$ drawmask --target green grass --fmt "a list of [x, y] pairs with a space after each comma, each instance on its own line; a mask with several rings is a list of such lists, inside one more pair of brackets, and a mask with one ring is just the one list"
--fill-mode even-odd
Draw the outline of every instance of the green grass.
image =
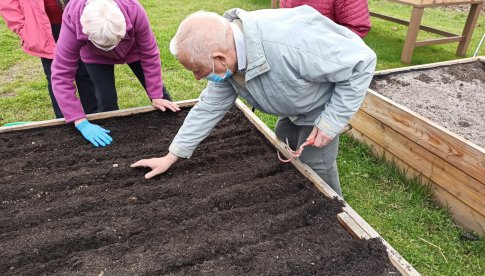
[[[483, 238], [479, 241], [464, 241], [460, 240], [461, 229], [455, 226], [446, 210], [438, 207], [432, 202], [429, 191], [416, 181], [405, 180], [402, 172], [394, 166], [385, 164], [383, 160], [372, 156], [369, 149], [364, 145], [352, 140], [347, 136], [342, 136], [341, 141], [340, 153], [338, 162], [345, 200], [367, 221], [401, 254], [419, 271], [424, 275], [485, 275], [485, 242]], [[439, 247], [439, 249], [428, 243]]]
[[[453, 224], [447, 211], [436, 207], [432, 201], [428, 191], [415, 181], [406, 181], [402, 173], [391, 165], [386, 165], [383, 160], [373, 157], [365, 146], [343, 136], [341, 140], [340, 153], [338, 161], [344, 196], [351, 206], [368, 222], [423, 275], [485, 275], [485, 240], [471, 241], [460, 241], [461, 229]], [[46, 82], [39, 59], [25, 55], [20, 49], [20, 44], [16, 36], [9, 32], [4, 23], [0, 23], [0, 125], [10, 122], [52, 119], [53, 115], [46, 87]], [[164, 81], [175, 100], [182, 100], [196, 98], [205, 85], [204, 81], [197, 82], [191, 73], [183, 69], [169, 53], [168, 48], [170, 39], [174, 34], [179, 22], [189, 13], [201, 9], [220, 13], [232, 7], [239, 7], [250, 10], [270, 7], [270, 0], [193, 1], [157, 0], [141, 0], [147, 11], [161, 51]], [[373, 28], [364, 41], [377, 53], [378, 59], [377, 69], [401, 67], [400, 56], [407, 27], [378, 19], [372, 18]], [[146, 94], [127, 66], [116, 66], [116, 74], [120, 108], [126, 108], [140, 106], [149, 104]], [[434, 9], [425, 9], [423, 24], [440, 28], [455, 33], [461, 33], [466, 16], [462, 13], [448, 10]], [[412, 60], [413, 64], [420, 64], [457, 59], [455, 54], [457, 43], [416, 48]], [[409, 20], [411, 8], [381, 0], [369, 0], [370, 10]], [[485, 31], [485, 18], [481, 15], [468, 50], [468, 56], [472, 55]], [[273, 127], [276, 117], [256, 112], [268, 126]], [[434, 37], [432, 34], [421, 32], [420, 39]], [[485, 45], [483, 45], [479, 55], [485, 55]]]

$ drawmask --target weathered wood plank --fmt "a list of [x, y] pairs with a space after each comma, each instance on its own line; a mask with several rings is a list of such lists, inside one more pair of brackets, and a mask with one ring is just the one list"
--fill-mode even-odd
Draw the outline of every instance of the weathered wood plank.
[[453, 37], [439, 38], [434, 39], [430, 39], [422, 41], [416, 41], [415, 46], [418, 47], [431, 45], [442, 44], [450, 43], [455, 42], [459, 42], [463, 40], [465, 38], [462, 36], [457, 36]]
[[341, 224], [354, 238], [359, 240], [362, 239], [369, 239], [371, 238], [367, 232], [363, 229], [361, 228], [359, 224], [355, 222], [349, 214], [345, 212], [343, 212], [339, 214], [338, 213], [337, 218], [338, 220]]
[[398, 157], [390, 152], [356, 129], [354, 128], [347, 134], [351, 137], [369, 146], [375, 156], [383, 157], [388, 162], [395, 165], [401, 169], [408, 179], [417, 179], [424, 185], [430, 185], [434, 197], [434, 201], [440, 206], [447, 209], [453, 215], [453, 219], [457, 224], [462, 226], [467, 229], [472, 230], [485, 237], [485, 217], [477, 212], [466, 203], [456, 198], [457, 197], [444, 189], [430, 179], [423, 175], [420, 171], [416, 170]]
[[[382, 19], [396, 23], [408, 26], [410, 23], [409, 21], [401, 19], [370, 11], [369, 14], [374, 17]], [[459, 35], [452, 33], [424, 25], [420, 25], [419, 28], [421, 30], [433, 33], [447, 37], [455, 37]]]
[[411, 71], [427, 69], [440, 67], [453, 65], [457, 64], [461, 64], [473, 62], [477, 60], [478, 59], [485, 59], [485, 57], [474, 57], [454, 60], [442, 62], [424, 64], [420, 65], [410, 66], [390, 69], [384, 70], [376, 71], [374, 75], [376, 76], [385, 75], [396, 73], [403, 73]]
[[449, 159], [444, 159], [430, 152], [428, 147], [424, 147], [419, 145], [415, 135], [402, 135], [384, 123], [371, 116], [361, 109], [351, 120], [352, 128], [361, 132], [378, 144], [390, 152], [433, 181], [455, 196], [464, 203], [468, 205], [480, 214], [485, 215], [485, 185], [479, 182], [474, 178], [449, 163]]
[[[136, 114], [148, 112], [153, 111], [158, 109], [152, 106], [145, 106], [143, 107], [138, 107], [119, 110], [92, 114], [88, 114], [86, 117], [89, 121], [115, 117], [128, 116]], [[0, 127], [0, 133], [2, 133], [33, 128], [60, 125], [65, 124], [64, 119], [51, 119], [53, 120], [48, 120], [29, 123], [21, 125], [14, 126]], [[181, 107], [190, 107], [196, 104], [198, 100], [196, 98], [192, 100], [181, 101], [175, 102]]]
[[391, 128], [406, 137], [412, 137], [413, 141], [446, 161], [475, 179], [479, 182], [485, 184], [485, 149], [469, 141], [405, 107], [400, 105], [385, 97], [371, 90], [369, 90], [361, 108], [365, 112]]

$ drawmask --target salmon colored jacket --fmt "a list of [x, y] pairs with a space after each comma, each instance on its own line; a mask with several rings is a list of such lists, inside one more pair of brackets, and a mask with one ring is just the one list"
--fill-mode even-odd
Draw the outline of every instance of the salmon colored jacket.
[[6, 22], [8, 28], [19, 36], [22, 41], [22, 48], [27, 54], [44, 58], [53, 59], [56, 45], [52, 33], [51, 24], [45, 10], [43, 0], [0, 0], [0, 14]]
[[314, 8], [325, 16], [329, 18], [336, 23], [348, 28], [362, 38], [366, 36], [370, 30], [371, 26], [368, 4], [368, 0], [280, 0], [280, 8], [291, 8], [304, 5], [308, 5]]

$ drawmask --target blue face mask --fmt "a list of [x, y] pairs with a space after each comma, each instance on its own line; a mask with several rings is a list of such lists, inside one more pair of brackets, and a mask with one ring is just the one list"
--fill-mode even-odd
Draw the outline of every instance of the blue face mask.
[[212, 73], [203, 78], [207, 80], [215, 83], [219, 83], [225, 81], [233, 75], [233, 74], [228, 68], [226, 64], [226, 68], [227, 68], [224, 76], [222, 77], [221, 77], [214, 72], [215, 68], [215, 65], [213, 60], [213, 69]]

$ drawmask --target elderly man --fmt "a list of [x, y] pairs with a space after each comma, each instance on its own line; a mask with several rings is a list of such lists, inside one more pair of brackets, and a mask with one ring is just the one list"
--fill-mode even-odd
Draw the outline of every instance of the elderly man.
[[144, 176], [150, 178], [165, 171], [180, 158], [189, 158], [197, 146], [210, 132], [232, 106], [239, 95], [250, 104], [267, 113], [279, 116], [275, 131], [279, 139], [288, 139], [291, 147], [296, 148], [309, 139], [314, 139], [314, 144], [303, 151], [300, 160], [308, 165], [341, 196], [341, 191], [336, 163], [338, 148], [338, 134], [361, 105], [376, 66], [376, 56], [357, 35], [346, 28], [336, 24], [309, 6], [302, 6], [292, 9], [262, 10], [249, 12], [239, 9], [228, 10], [223, 17], [210, 12], [197, 12], [187, 17], [181, 24], [170, 45], [170, 50], [184, 67], [193, 72], [197, 80], [204, 78], [210, 80], [200, 97], [200, 101], [193, 107], [172, 143], [167, 156], [137, 161], [132, 167], [149, 166], [152, 170]]

